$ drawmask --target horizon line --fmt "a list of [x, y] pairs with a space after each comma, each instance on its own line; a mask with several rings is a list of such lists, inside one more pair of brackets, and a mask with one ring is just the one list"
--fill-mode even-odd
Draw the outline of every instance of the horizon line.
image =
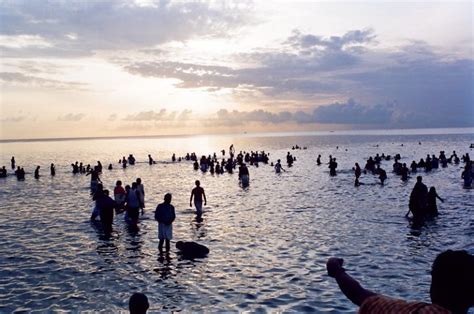
[[[430, 130], [463, 130], [468, 132], [452, 133], [447, 134], [465, 134], [474, 133], [474, 127], [453, 127], [445, 128], [441, 127], [439, 128], [418, 128], [396, 129], [369, 129], [347, 130], [297, 131], [288, 131], [280, 132], [276, 131], [264, 132], [245, 132], [233, 133], [229, 132], [223, 133], [212, 133], [192, 134], [142, 135], [105, 136], [70, 137], [63, 137], [53, 138], [49, 137], [43, 138], [29, 138], [7, 139], [0, 139], [0, 143], [31, 142], [67, 141], [93, 140], [134, 139], [168, 138], [185, 137], [214, 136], [227, 136], [231, 135], [240, 136], [261, 136], [276, 135], [283, 136], [295, 134], [305, 135], [348, 135], [353, 132], [357, 135], [362, 134], [365, 132], [374, 132], [379, 131], [392, 133], [397, 131]], [[418, 133], [418, 135], [427, 134], [437, 134], [432, 132], [430, 133]]]

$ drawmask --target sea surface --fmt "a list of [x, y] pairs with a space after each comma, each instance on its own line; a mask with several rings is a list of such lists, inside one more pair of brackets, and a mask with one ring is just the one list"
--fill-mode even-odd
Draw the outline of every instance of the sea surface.
[[[414, 176], [406, 184], [391, 172], [393, 161], [384, 161], [381, 167], [387, 170], [388, 179], [383, 187], [373, 175], [362, 175], [363, 186], [354, 187], [353, 165], [356, 161], [363, 167], [367, 158], [377, 153], [400, 154], [405, 164], [444, 150], [449, 157], [454, 149], [459, 156], [468, 152], [473, 155], [474, 132], [470, 131], [442, 130], [387, 132], [367, 131], [361, 132], [253, 134], [187, 137], [29, 141], [0, 143], [0, 167], [4, 165], [10, 170], [10, 159], [12, 155], [27, 172], [26, 181], [19, 181], [12, 175], [0, 182], [0, 312], [45, 312], [57, 310], [118, 312], [127, 310], [129, 296], [137, 290], [147, 294], [153, 311], [199, 311], [304, 312], [353, 313], [357, 309], [340, 291], [334, 279], [327, 276], [325, 262], [331, 256], [344, 257], [346, 270], [370, 290], [409, 300], [429, 301], [430, 269], [435, 256], [446, 249], [464, 249], [474, 254], [474, 190], [462, 189], [462, 163], [422, 174], [427, 187], [435, 186], [444, 203], [437, 203], [441, 215], [418, 230], [412, 229], [404, 216], [408, 208], [408, 196], [415, 182]], [[94, 165], [99, 159], [104, 166], [102, 181], [112, 192], [116, 179], [130, 185], [139, 176], [144, 183], [146, 195], [145, 219], [140, 221], [138, 233], [128, 229], [122, 215], [116, 215], [112, 237], [105, 237], [99, 226], [88, 221], [93, 205], [89, 191], [90, 176], [72, 174], [70, 164], [76, 161]], [[171, 163], [171, 155], [184, 156], [186, 152], [195, 152], [199, 156], [227, 150], [232, 143], [237, 151], [267, 151], [271, 161], [284, 160], [288, 150], [297, 158], [295, 165], [279, 175], [268, 165], [260, 164], [258, 168], [250, 167], [250, 186], [245, 189], [239, 186], [237, 174], [214, 175], [193, 170], [192, 163], [187, 161]], [[170, 258], [160, 258], [157, 248], [157, 224], [153, 219], [153, 210], [167, 192], [172, 193], [177, 216], [174, 226], [174, 236]], [[206, 259], [185, 260], [177, 256], [174, 241], [196, 241], [209, 247], [210, 253]], [[189, 205], [190, 192], [197, 178], [201, 181], [208, 199], [202, 222], [196, 222], [193, 209]], [[338, 159], [337, 177], [330, 177], [327, 165], [316, 166], [317, 154], [327, 163], [329, 154]], [[130, 154], [137, 158], [137, 164], [123, 170], [118, 163], [119, 158]], [[33, 174], [36, 164], [41, 166], [41, 178], [35, 181]], [[58, 171], [55, 177], [49, 176], [49, 165], [53, 161]], [[149, 153], [158, 163], [150, 166], [147, 162]], [[308, 149], [290, 150], [295, 144]], [[106, 170], [110, 162], [115, 169]]]

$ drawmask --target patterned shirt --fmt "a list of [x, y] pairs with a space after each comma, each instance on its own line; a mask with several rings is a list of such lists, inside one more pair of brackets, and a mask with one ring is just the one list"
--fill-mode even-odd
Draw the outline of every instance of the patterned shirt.
[[368, 313], [376, 313], [411, 314], [450, 314], [450, 311], [438, 305], [421, 302], [407, 302], [403, 300], [395, 299], [386, 296], [380, 295], [376, 295], [368, 298], [364, 301], [360, 307], [359, 312], [363, 314]]

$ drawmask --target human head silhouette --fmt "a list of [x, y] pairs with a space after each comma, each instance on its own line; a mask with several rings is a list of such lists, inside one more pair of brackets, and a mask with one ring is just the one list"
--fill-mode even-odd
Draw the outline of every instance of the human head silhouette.
[[169, 203], [167, 204], [171, 203], [172, 198], [172, 194], [171, 193], [167, 193], [166, 195], [165, 193], [164, 199], [165, 203]]
[[474, 305], [474, 256], [463, 250], [457, 251], [447, 250], [437, 256], [433, 263], [431, 272], [432, 280], [430, 290], [430, 295], [432, 303], [439, 305], [455, 313], [466, 313], [468, 309]]
[[197, 181], [196, 179], [195, 184], [198, 188], [200, 185], [200, 181], [198, 180]]
[[130, 297], [129, 302], [129, 310], [131, 314], [142, 314], [146, 313], [149, 307], [149, 304], [148, 299], [146, 295], [142, 293], [135, 293]]

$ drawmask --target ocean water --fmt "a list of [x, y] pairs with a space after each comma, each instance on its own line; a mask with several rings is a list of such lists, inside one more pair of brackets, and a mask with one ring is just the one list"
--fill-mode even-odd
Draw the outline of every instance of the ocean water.
[[[363, 167], [366, 158], [377, 153], [401, 154], [403, 162], [407, 163], [441, 151], [473, 154], [469, 146], [474, 140], [473, 132], [448, 131], [439, 132], [378, 132], [303, 134], [249, 134], [238, 136], [213, 136], [131, 139], [99, 139], [0, 143], [0, 164], [9, 167], [11, 155], [27, 171], [26, 181], [17, 181], [14, 175], [0, 181], [0, 312], [41, 312], [58, 310], [119, 312], [127, 310], [128, 299], [134, 291], [147, 293], [153, 311], [303, 311], [338, 313], [353, 312], [357, 309], [340, 291], [334, 279], [327, 277], [325, 262], [331, 256], [344, 257], [346, 270], [368, 289], [395, 297], [429, 302], [430, 266], [437, 254], [447, 249], [464, 249], [474, 254], [474, 221], [473, 190], [462, 189], [461, 164], [423, 174], [427, 187], [435, 186], [444, 203], [437, 203], [441, 215], [418, 230], [413, 230], [405, 218], [409, 194], [414, 184], [414, 177], [405, 183], [391, 173], [392, 161], [381, 163], [389, 175], [385, 186], [380, 186], [373, 175], [362, 175], [363, 186], [354, 187], [352, 167], [356, 161]], [[140, 232], [129, 231], [120, 214], [115, 217], [113, 237], [105, 237], [100, 228], [88, 221], [93, 205], [89, 193], [89, 177], [72, 174], [70, 164], [78, 160], [93, 165], [99, 159], [104, 166], [102, 180], [106, 188], [113, 190], [116, 179], [130, 185], [137, 177], [142, 178], [146, 193], [146, 218], [139, 223]], [[192, 162], [171, 163], [171, 155], [183, 156], [187, 152], [196, 152], [198, 156], [227, 149], [233, 143], [237, 151], [264, 150], [270, 153], [270, 160], [283, 159], [289, 150], [297, 159], [293, 167], [280, 174], [275, 174], [272, 167], [262, 164], [258, 168], [250, 167], [250, 187], [239, 187], [237, 174], [212, 175], [193, 170]], [[174, 240], [169, 258], [160, 258], [157, 249], [157, 224], [152, 218], [156, 206], [167, 192], [171, 192], [177, 216], [174, 226]], [[206, 259], [184, 260], [177, 256], [174, 241], [196, 241], [210, 247], [210, 253]], [[208, 198], [203, 222], [197, 223], [189, 203], [190, 192], [196, 179], [200, 180]], [[318, 153], [326, 163], [330, 154], [336, 158], [339, 165], [337, 177], [330, 177], [327, 165], [315, 166]], [[133, 153], [139, 163], [124, 170], [118, 163], [119, 158]], [[36, 165], [41, 165], [41, 179], [35, 180], [32, 174]], [[48, 165], [55, 162], [58, 174], [51, 178]], [[149, 153], [159, 162], [151, 166], [146, 162]], [[290, 150], [295, 144], [307, 146], [307, 150]], [[105, 170], [109, 163], [113, 164], [114, 170]]]

